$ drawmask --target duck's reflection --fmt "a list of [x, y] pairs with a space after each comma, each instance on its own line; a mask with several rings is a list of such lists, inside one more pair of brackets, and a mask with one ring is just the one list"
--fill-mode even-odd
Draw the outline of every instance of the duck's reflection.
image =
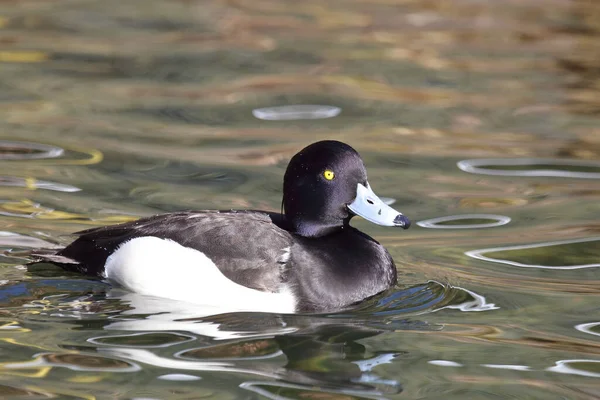
[[498, 307], [488, 301], [485, 297], [467, 289], [445, 285], [434, 281], [401, 289], [393, 289], [362, 303], [354, 309], [331, 314], [314, 315], [253, 313], [242, 313], [235, 310], [221, 307], [205, 306], [133, 293], [117, 288], [110, 288], [106, 294], [107, 301], [115, 301], [123, 305], [122, 311], [108, 319], [108, 323], [103, 328], [107, 330], [143, 331], [184, 331], [215, 340], [244, 339], [267, 336], [311, 333], [322, 326], [343, 326], [344, 328], [386, 330], [424, 329], [431, 330], [440, 328], [418, 321], [405, 319], [409, 315], [418, 315], [446, 309], [456, 309], [462, 311], [483, 311], [494, 310]]
[[[328, 315], [286, 315], [233, 312], [136, 294], [117, 289], [97, 281], [90, 281], [82, 293], [72, 280], [46, 278], [17, 283], [0, 288], [0, 297], [17, 307], [21, 304], [31, 320], [36, 318], [66, 320], [73, 326], [71, 332], [89, 332], [85, 344], [60, 345], [61, 351], [49, 348], [27, 360], [17, 361], [4, 366], [14, 373], [36, 369], [41, 375], [59, 367], [76, 371], [144, 374], [149, 379], [192, 381], [203, 379], [203, 386], [213, 386], [213, 377], [226, 372], [237, 390], [248, 391], [273, 399], [325, 396], [329, 398], [379, 398], [402, 391], [402, 376], [387, 376], [383, 364], [400, 362], [410, 356], [409, 349], [399, 348], [370, 350], [362, 341], [387, 332], [440, 330], [441, 326], [431, 325], [415, 318], [425, 313], [445, 309], [464, 311], [483, 311], [495, 308], [484, 297], [469, 291], [432, 282], [385, 293], [352, 310]], [[117, 371], [114, 363], [124, 366]], [[33, 291], [38, 294], [31, 300]]]
[[[256, 377], [261, 380], [242, 382], [241, 388], [271, 398], [295, 398], [314, 395], [314, 391], [352, 397], [375, 398], [402, 391], [401, 381], [378, 375], [378, 366], [403, 357], [408, 353], [399, 349], [371, 353], [360, 341], [386, 331], [411, 330], [436, 330], [441, 328], [407, 318], [406, 313], [416, 314], [443, 309], [455, 309], [463, 311], [483, 311], [497, 308], [482, 296], [460, 288], [451, 288], [435, 282], [425, 284], [385, 294], [369, 302], [360, 309], [332, 315], [285, 315], [231, 312], [146, 296], [114, 289], [108, 292], [107, 297], [127, 304], [129, 309], [113, 316], [103, 329], [113, 331], [135, 331], [134, 337], [131, 333], [90, 338], [88, 342], [98, 345], [97, 349], [100, 353], [139, 364], [184, 371], [215, 371], [241, 373]], [[151, 348], [150, 343], [154, 337], [156, 348], [170, 346], [168, 355]], [[180, 335], [182, 331], [196, 338], [190, 342]]]
[[[381, 364], [389, 363], [406, 353], [396, 351], [369, 353], [364, 345], [357, 341], [382, 333], [377, 329], [344, 325], [322, 325], [310, 328], [299, 328], [292, 333], [255, 336], [249, 340], [245, 338], [214, 340], [199, 336], [195, 342], [187, 343], [183, 350], [175, 351], [166, 356], [162, 353], [148, 348], [118, 347], [107, 345], [98, 347], [97, 351], [104, 355], [126, 360], [133, 363], [183, 371], [217, 371], [247, 374], [262, 379], [268, 378], [274, 381], [245, 381], [239, 387], [273, 398], [299, 397], [301, 392], [337, 393], [360, 397], [377, 398], [385, 394], [398, 393], [402, 390], [400, 382], [394, 379], [386, 379], [377, 374], [376, 367]], [[232, 328], [239, 323], [235, 314], [221, 315], [215, 322], [209, 317], [203, 322], [221, 326], [223, 332], [228, 328], [228, 320], [234, 323]], [[275, 325], [275, 319], [280, 326], [286, 325], [286, 316], [271, 316], [270, 324]], [[100, 343], [99, 338], [91, 338], [89, 342]]]
[[[365, 319], [342, 318], [334, 320], [320, 316], [247, 313], [230, 313], [214, 315], [217, 310], [209, 308], [140, 295], [114, 289], [106, 296], [129, 304], [130, 309], [113, 318], [103, 329], [136, 331], [135, 336], [129, 333], [90, 338], [87, 342], [99, 345], [97, 349], [100, 353], [132, 362], [177, 370], [194, 371], [224, 371], [248, 374], [262, 379], [268, 378], [277, 380], [245, 382], [239, 387], [267, 396], [268, 392], [276, 398], [286, 398], [285, 392], [298, 398], [300, 392], [315, 391], [342, 394], [361, 397], [378, 397], [386, 393], [397, 393], [402, 390], [399, 381], [382, 378], [373, 370], [377, 365], [390, 362], [402, 354], [396, 351], [369, 354], [359, 340], [379, 334], [383, 331], [377, 327], [370, 327]], [[146, 335], [164, 334], [160, 339], [156, 335], [156, 348], [164, 348], [166, 343], [174, 349], [168, 356], [160, 355], [148, 345], [152, 337], [139, 337], [144, 330]], [[194, 334], [195, 340], [191, 342], [178, 337], [183, 330], [186, 336]], [[176, 338], [182, 343], [174, 343]], [[397, 323], [395, 329], [403, 324]]]

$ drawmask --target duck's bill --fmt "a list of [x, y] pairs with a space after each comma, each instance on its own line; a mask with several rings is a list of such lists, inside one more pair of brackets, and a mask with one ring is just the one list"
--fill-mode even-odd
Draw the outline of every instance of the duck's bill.
[[411, 223], [408, 218], [383, 202], [372, 190], [369, 184], [366, 185], [358, 184], [356, 197], [353, 202], [348, 205], [349, 210], [353, 213], [371, 222], [379, 225], [401, 227], [405, 229], [409, 228]]

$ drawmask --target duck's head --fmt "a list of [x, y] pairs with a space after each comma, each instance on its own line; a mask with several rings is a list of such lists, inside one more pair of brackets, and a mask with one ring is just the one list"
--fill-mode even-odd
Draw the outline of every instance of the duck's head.
[[291, 159], [284, 176], [283, 203], [286, 219], [295, 233], [308, 237], [317, 237], [332, 233], [346, 226], [354, 215], [358, 215], [378, 225], [401, 227], [407, 229], [410, 225], [409, 219], [383, 202], [373, 191], [368, 183], [366, 169], [360, 156], [351, 146], [338, 141], [321, 141], [312, 144], [302, 150]]

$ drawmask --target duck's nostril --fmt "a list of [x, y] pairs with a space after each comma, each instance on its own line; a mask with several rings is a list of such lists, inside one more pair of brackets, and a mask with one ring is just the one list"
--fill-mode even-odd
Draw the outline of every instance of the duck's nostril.
[[370, 199], [367, 199], [367, 202], [372, 205], [375, 203]]

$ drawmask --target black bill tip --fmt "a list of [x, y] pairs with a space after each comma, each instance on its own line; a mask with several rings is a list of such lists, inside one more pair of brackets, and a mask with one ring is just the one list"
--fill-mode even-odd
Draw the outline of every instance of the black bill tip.
[[405, 216], [400, 214], [396, 216], [393, 222], [395, 226], [398, 226], [404, 228], [402, 229], [407, 229], [410, 227], [411, 223], [411, 221]]

